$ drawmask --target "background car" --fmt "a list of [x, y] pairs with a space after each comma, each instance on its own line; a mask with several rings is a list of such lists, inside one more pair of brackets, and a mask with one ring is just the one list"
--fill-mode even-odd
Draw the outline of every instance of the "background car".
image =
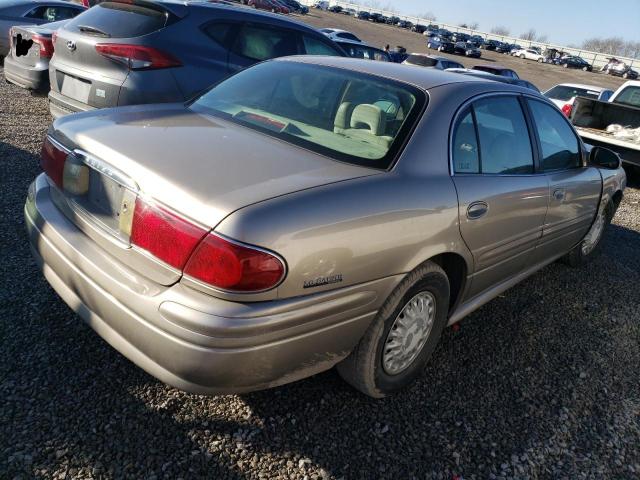
[[316, 29], [284, 17], [259, 12], [251, 9], [205, 3], [150, 2], [140, 5], [116, 1], [96, 5], [60, 28], [54, 43], [56, 53], [50, 63], [50, 81], [49, 104], [52, 115], [56, 117], [72, 112], [124, 105], [183, 101], [229, 75], [265, 59], [294, 54], [346, 55], [338, 46]]
[[398, 25], [396, 24], [402, 20], [399, 17], [395, 16], [391, 16], [387, 19], [386, 23], [392, 25]]
[[309, 12], [309, 8], [305, 5], [303, 5], [296, 0], [279, 0], [283, 3], [290, 9], [290, 11], [300, 14], [306, 14]]
[[455, 47], [454, 43], [444, 38], [438, 36], [436, 37], [429, 37], [427, 42], [427, 46], [429, 49], [433, 49], [437, 50], [441, 52], [450, 53], [454, 53]]
[[480, 58], [481, 54], [480, 49], [476, 47], [472, 44], [464, 41], [454, 43], [454, 54], [464, 55], [468, 57], [475, 58]]
[[539, 63], [543, 63], [545, 61], [545, 57], [535, 49], [527, 48], [529, 49], [516, 49], [512, 50], [511, 55], [522, 59], [533, 60]]
[[518, 48], [513, 44], [511, 44], [503, 42], [498, 42], [495, 46], [495, 51], [498, 53], [506, 54], [510, 54], [513, 50]]
[[569, 68], [580, 69], [584, 71], [592, 71], [593, 68], [592, 65], [582, 58], [578, 56], [566, 56], [558, 59], [556, 64], [564, 67], [565, 68]]
[[421, 24], [416, 24], [418, 25], [414, 25], [411, 29], [411, 31], [421, 34], [423, 34], [427, 31], [427, 27], [426, 26]]
[[320, 31], [331, 39], [335, 41], [344, 40], [348, 40], [362, 42], [361, 39], [351, 32], [345, 30], [333, 28], [321, 28]]
[[453, 32], [443, 28], [439, 28], [436, 32], [439, 37], [448, 39], [452, 41], [453, 33]]
[[10, 28], [14, 26], [23, 25], [37, 25], [64, 20], [72, 18], [86, 10], [84, 6], [60, 0], [5, 0], [0, 3], [0, 57], [6, 56], [10, 51], [9, 38]]
[[405, 20], [400, 20], [397, 24], [397, 26], [401, 28], [410, 29], [413, 27], [413, 23], [411, 21]]
[[352, 16], [356, 16], [358, 11], [352, 8], [345, 8], [341, 13], [345, 15]]
[[401, 63], [409, 65], [432, 68], [443, 70], [451, 68], [465, 68], [462, 64], [444, 57], [419, 53], [412, 53]]
[[478, 35], [471, 35], [468, 41], [473, 44], [478, 48], [482, 48], [485, 42], [484, 38], [482, 36]]
[[481, 65], [473, 66], [472, 69], [475, 70], [493, 74], [512, 78], [519, 79], [518, 74], [514, 70], [498, 65], [487, 64], [485, 65]]
[[53, 33], [69, 20], [58, 21], [40, 25], [13, 26], [10, 30], [10, 50], [4, 61], [4, 75], [6, 80], [23, 88], [35, 91], [45, 92], [49, 91], [49, 63], [54, 51], [52, 39]]
[[396, 47], [388, 52], [392, 62], [397, 63], [402, 63], [409, 55], [407, 52], [405, 47], [401, 46], [396, 46]]
[[481, 48], [494, 51], [496, 50], [498, 46], [502, 45], [503, 42], [497, 40], [491, 39], [485, 41]]
[[451, 40], [455, 42], [466, 42], [470, 39], [470, 35], [462, 32], [456, 32], [452, 34]]
[[369, 20], [370, 16], [369, 12], [365, 11], [359, 11], [356, 17], [361, 20]]
[[284, 5], [277, 0], [248, 0], [247, 6], [248, 5], [257, 9], [262, 10], [269, 11], [273, 13], [289, 14], [290, 12], [289, 8]]
[[565, 83], [559, 84], [544, 92], [544, 95], [548, 98], [568, 117], [570, 117], [575, 99], [577, 96], [590, 98], [602, 101], [609, 101], [614, 92], [610, 89], [596, 86], [580, 84]]
[[328, 12], [329, 11], [333, 13], [340, 13], [343, 11], [343, 7], [342, 7], [338, 5], [333, 5], [328, 8]]
[[346, 40], [337, 40], [336, 42], [346, 53], [349, 57], [372, 60], [391, 62], [392, 60], [388, 52], [372, 46], [368, 45], [363, 42]]

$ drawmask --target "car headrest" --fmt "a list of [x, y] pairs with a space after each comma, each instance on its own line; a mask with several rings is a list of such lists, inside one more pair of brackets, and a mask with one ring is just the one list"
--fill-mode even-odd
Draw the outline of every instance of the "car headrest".
[[367, 127], [373, 135], [380, 136], [384, 134], [386, 126], [386, 120], [385, 115], [379, 107], [371, 104], [360, 104], [355, 107], [351, 116], [350, 124], [351, 128], [358, 128]]
[[351, 115], [353, 110], [353, 106], [351, 102], [344, 102], [339, 105], [334, 122], [334, 127], [341, 129], [345, 129], [349, 127], [350, 123]]

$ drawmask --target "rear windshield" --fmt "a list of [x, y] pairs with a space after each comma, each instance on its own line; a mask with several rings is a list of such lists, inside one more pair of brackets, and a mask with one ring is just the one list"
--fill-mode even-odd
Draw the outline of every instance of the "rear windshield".
[[554, 87], [543, 94], [549, 98], [564, 101], [568, 101], [577, 96], [592, 98], [597, 99], [599, 95], [599, 91], [590, 90], [586, 89], [559, 85], [559, 86]]
[[169, 17], [167, 12], [137, 5], [112, 2], [101, 2], [67, 24], [66, 29], [83, 33], [83, 34], [108, 38], [130, 38], [145, 35], [161, 29], [167, 24]]
[[300, 146], [340, 161], [384, 169], [391, 165], [416, 121], [426, 101], [426, 95], [415, 87], [396, 81], [346, 70], [287, 61], [269, 61], [242, 71], [219, 84], [197, 99], [189, 107], [195, 111], [216, 115], [243, 126]]
[[427, 67], [432, 67], [437, 64], [437, 60], [432, 58], [420, 55], [409, 55], [406, 61], [411, 64], [416, 65]]
[[636, 107], [640, 107], [640, 87], [632, 86], [627, 87], [615, 98], [614, 103], [624, 104]]

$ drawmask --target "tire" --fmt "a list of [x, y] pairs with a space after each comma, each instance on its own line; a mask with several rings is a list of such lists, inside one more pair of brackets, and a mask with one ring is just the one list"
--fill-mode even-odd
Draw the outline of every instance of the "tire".
[[526, 58], [524, 54], [521, 54], [520, 57], [521, 59], [525, 59]]
[[[616, 207], [610, 199], [608, 203], [600, 208], [597, 216], [584, 239], [566, 255], [560, 261], [572, 267], [579, 267], [589, 262], [598, 256], [602, 247], [602, 238], [607, 227], [610, 223], [615, 215]], [[595, 235], [591, 239], [590, 235]]]
[[436, 49], [440, 52], [444, 51], [443, 50], [443, 47], [441, 46]]
[[538, 58], [537, 62], [539, 63], [543, 63], [543, 59], [542, 58]]
[[427, 46], [428, 49], [432, 49], [432, 47], [431, 43], [428, 43]]
[[628, 79], [629, 77], [629, 75], [626, 71], [622, 76], [623, 79]]
[[585, 66], [585, 67], [582, 68], [582, 70], [586, 72], [589, 71], [589, 68]]
[[[388, 297], [362, 338], [347, 358], [337, 365], [338, 372], [345, 381], [366, 395], [376, 398], [381, 398], [405, 388], [421, 375], [438, 342], [442, 332], [446, 325], [449, 302], [449, 281], [441, 267], [430, 261], [420, 266], [405, 278]], [[412, 355], [405, 355], [406, 365], [398, 365], [389, 354], [392, 350], [385, 350], [391, 340], [389, 336], [392, 329], [401, 334], [402, 327], [397, 322], [407, 317], [405, 307], [415, 301], [419, 302], [424, 299], [423, 308], [431, 309], [427, 305], [433, 305], [432, 321], [430, 329], [422, 336], [417, 335], [415, 331], [410, 332], [401, 342], [412, 342], [412, 348], [416, 349]], [[410, 328], [422, 324], [419, 322], [410, 322]], [[397, 371], [391, 371], [394, 365]]]

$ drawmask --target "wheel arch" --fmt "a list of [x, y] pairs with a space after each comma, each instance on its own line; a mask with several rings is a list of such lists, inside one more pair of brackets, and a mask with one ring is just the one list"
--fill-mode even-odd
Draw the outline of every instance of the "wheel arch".
[[[450, 287], [449, 310], [449, 314], [454, 311], [457, 306], [460, 302], [467, 282], [467, 275], [469, 271], [469, 267], [464, 257], [458, 253], [454, 252], [444, 252], [433, 256], [426, 260], [421, 265], [429, 261], [437, 264], [443, 269], [448, 278]], [[419, 265], [416, 269], [420, 267]]]

